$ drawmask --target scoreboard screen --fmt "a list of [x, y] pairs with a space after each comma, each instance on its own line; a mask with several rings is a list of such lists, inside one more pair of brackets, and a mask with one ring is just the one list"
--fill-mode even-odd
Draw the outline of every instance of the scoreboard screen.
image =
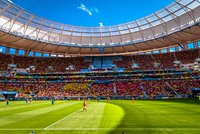
[[99, 48], [99, 52], [103, 53], [104, 52], [104, 48]]

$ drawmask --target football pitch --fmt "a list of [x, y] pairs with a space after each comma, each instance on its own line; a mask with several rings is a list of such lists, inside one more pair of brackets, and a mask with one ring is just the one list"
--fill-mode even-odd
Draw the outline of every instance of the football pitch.
[[9, 103], [9, 106], [5, 106], [5, 102], [0, 102], [0, 134], [29, 134], [33, 132], [35, 134], [82, 134], [135, 134], [145, 133], [152, 134], [168, 134], [166, 133], [179, 134], [183, 133], [186, 134], [200, 134], [200, 102], [197, 100], [137, 100], [133, 103], [127, 100], [111, 100], [109, 101], [103, 101], [99, 102], [95, 101], [88, 102], [87, 112], [82, 112], [82, 107], [83, 101], [56, 101], [54, 106], [51, 105], [51, 101], [35, 101], [31, 104], [26, 104], [25, 101], [14, 101]]

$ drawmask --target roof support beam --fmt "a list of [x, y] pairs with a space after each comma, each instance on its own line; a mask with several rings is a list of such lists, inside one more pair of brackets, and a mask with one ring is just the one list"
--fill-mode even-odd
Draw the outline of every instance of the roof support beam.
[[92, 49], [91, 47], [90, 49], [90, 54], [92, 55], [93, 54]]
[[2, 38], [6, 36], [10, 36], [6, 33], [2, 35], [0, 35], [0, 38]]
[[[181, 29], [180, 26], [180, 21], [177, 15], [176, 15], [170, 11], [166, 8], [164, 8], [171, 16], [177, 25], [177, 28], [178, 26], [180, 30]], [[178, 20], [179, 21], [176, 20], [177, 18]], [[174, 17], [175, 16], [177, 17]]]
[[152, 24], [150, 23], [146, 17], [143, 18], [148, 22], [148, 23], [151, 31], [153, 35], [154, 40], [155, 38], [155, 31]]
[[[195, 21], [195, 18], [194, 13], [191, 8], [190, 8], [187, 6], [182, 5], [180, 2], [175, 1], [178, 5], [182, 7], [191, 19]], [[189, 12], [190, 10], [192, 13], [192, 17]]]
[[0, 13], [0, 18], [6, 10], [13, 5], [10, 4], [8, 5], [2, 9]]
[[166, 33], [167, 34], [168, 33], [167, 26], [164, 20], [161, 18], [155, 13], [154, 14], [158, 19]]
[[183, 30], [185, 31], [181, 31], [184, 33], [195, 36], [199, 36], [199, 35], [191, 31], [189, 31]]
[[122, 47], [126, 52], [130, 52], [123, 46]]
[[116, 53], [113, 47], [110, 48], [113, 50], [114, 54], [116, 54]]
[[45, 50], [44, 49], [48, 44], [49, 43], [45, 43], [45, 45], [39, 50], [41, 51]]
[[61, 46], [58, 45], [54, 50], [54, 51], [51, 52], [53, 53], [57, 52], [55, 51]]
[[142, 50], [134, 44], [132, 46], [138, 50], [138, 51], [142, 52], [144, 50]]
[[78, 51], [78, 54], [81, 55], [81, 46]]
[[[23, 10], [19, 12], [14, 18], [15, 19], [10, 19], [10, 24], [11, 22], [12, 21], [13, 21], [11, 25], [8, 30], [9, 31], [11, 31], [17, 19], [24, 11]], [[16, 32], [18, 30], [17, 28]]]
[[34, 44], [37, 44], [39, 42], [32, 41], [32, 42], [26, 45], [24, 45], [26, 46], [22, 49], [27, 50], [27, 46], [28, 47]]
[[30, 23], [31, 23], [34, 17], [33, 15], [31, 18], [31, 19], [26, 22], [22, 27], [24, 27], [24, 31], [23, 34], [25, 37], [25, 35]]
[[177, 43], [179, 47], [180, 46], [184, 51], [185, 49], [184, 45], [182, 45], [178, 40], [177, 42], [178, 39], [174, 37], [168, 36], [168, 37]]
[[142, 30], [142, 29], [139, 25], [137, 21], [135, 21], [139, 29], [140, 35], [141, 33], [141, 39], [142, 37], [143, 41], [145, 40], [144, 37]]
[[70, 46], [65, 53], [66, 56], [69, 52], [71, 48]]
[[10, 44], [15, 43], [21, 40], [24, 40], [24, 38], [19, 37], [19, 38], [13, 41], [8, 42], [7, 44]]
[[161, 39], [156, 39], [154, 40], [160, 43], [160, 45], [165, 44], [165, 48], [167, 46], [169, 46], [169, 44], [160, 40]]
[[146, 44], [146, 45], [151, 47], [151, 49], [157, 49], [155, 47], [150, 44], [146, 42], [143, 43]]

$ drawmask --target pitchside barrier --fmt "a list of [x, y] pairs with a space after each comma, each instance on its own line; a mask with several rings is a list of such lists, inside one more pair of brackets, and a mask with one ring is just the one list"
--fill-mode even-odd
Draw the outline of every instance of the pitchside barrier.
[[[56, 101], [57, 100], [69, 100], [67, 101], [74, 100], [87, 100], [89, 98], [91, 100], [97, 100], [99, 98], [101, 100], [132, 100], [132, 98], [133, 98], [137, 100], [156, 100], [177, 99], [183, 99], [192, 98], [192, 95], [188, 96], [190, 95], [173, 96], [174, 97], [162, 96], [156, 96], [152, 97], [148, 96], [130, 96], [126, 95], [128, 96], [77, 96], [61, 97], [54, 97]], [[36, 100], [52, 100], [52, 97], [34, 97], [31, 99]], [[26, 100], [24, 99], [26, 98], [15, 98], [15, 100], [22, 101]]]
[[191, 92], [192, 90], [193, 96], [194, 97], [198, 97], [200, 101], [200, 99], [199, 96], [200, 98], [200, 88], [190, 88]]

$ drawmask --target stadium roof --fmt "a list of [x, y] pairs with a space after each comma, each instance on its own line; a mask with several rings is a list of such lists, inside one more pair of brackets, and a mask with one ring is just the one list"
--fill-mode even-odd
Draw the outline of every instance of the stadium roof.
[[[131, 22], [113, 26], [97, 27], [83, 27], [57, 23], [34, 15], [6, 0], [0, 0], [0, 26], [2, 30], [0, 33], [0, 44], [7, 46], [22, 49], [30, 49], [34, 51], [46, 52], [60, 54], [83, 55], [102, 55], [125, 54], [129, 54], [151, 50], [155, 50], [172, 46], [180, 45], [191, 41], [199, 39], [200, 31], [199, 27], [200, 15], [200, 0], [176, 0], [166, 7], [150, 15]], [[103, 52], [99, 52], [99, 48], [104, 48]]]

